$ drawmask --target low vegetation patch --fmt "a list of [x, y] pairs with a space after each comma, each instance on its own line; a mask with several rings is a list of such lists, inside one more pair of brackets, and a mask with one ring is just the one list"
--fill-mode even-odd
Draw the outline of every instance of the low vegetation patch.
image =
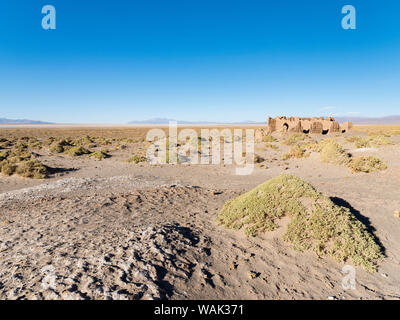
[[30, 178], [39, 179], [43, 179], [47, 177], [48, 173], [48, 168], [42, 164], [42, 163], [35, 159], [33, 160], [25, 161], [18, 165], [15, 171], [16, 173], [17, 174], [23, 177]]
[[320, 152], [320, 155], [323, 162], [331, 163], [335, 164], [344, 165], [351, 169], [352, 171], [357, 173], [360, 172], [368, 173], [387, 169], [387, 165], [383, 161], [376, 157], [370, 156], [354, 157], [350, 154], [346, 152], [338, 142], [332, 139], [328, 139], [321, 141], [315, 149], [316, 151]]
[[56, 153], [63, 153], [64, 151], [64, 147], [61, 145], [58, 144], [51, 146], [49, 150], [51, 151], [49, 152]]
[[381, 250], [374, 237], [360, 221], [352, 214], [348, 208], [338, 206], [308, 183], [293, 175], [283, 174], [262, 184], [233, 200], [227, 202], [222, 209], [217, 218], [218, 223], [232, 229], [243, 229], [248, 236], [254, 236], [261, 232], [270, 231], [277, 228], [277, 221], [286, 215], [292, 218], [285, 229], [284, 240], [292, 244], [293, 248], [299, 251], [311, 250], [319, 256], [329, 255], [339, 262], [350, 261], [353, 265], [361, 266], [369, 271], [375, 271], [378, 260], [383, 257]]
[[0, 170], [3, 175], [10, 176], [14, 174], [17, 174], [23, 177], [41, 179], [46, 178], [49, 172], [49, 168], [44, 165], [36, 159], [34, 159], [32, 153], [22, 150], [4, 150], [0, 152]]
[[271, 135], [265, 135], [264, 137], [263, 135], [262, 142], [275, 142], [278, 140]]
[[267, 148], [269, 148], [273, 150], [279, 150], [279, 147], [271, 143], [266, 143], [265, 146]]
[[353, 158], [351, 162], [349, 164], [349, 168], [353, 170], [355, 172], [361, 172], [368, 173], [387, 169], [387, 166], [383, 161], [376, 157], [372, 156], [364, 156], [362, 157], [357, 157]]
[[144, 156], [140, 155], [134, 155], [125, 161], [137, 164], [140, 163], [148, 161], [146, 160], [148, 159]]
[[96, 152], [92, 152], [89, 156], [90, 157], [92, 157], [98, 160], [102, 160], [110, 157], [111, 156], [107, 153], [103, 151], [94, 151]]
[[292, 146], [289, 152], [285, 154], [282, 156], [282, 160], [287, 160], [293, 158], [304, 158], [309, 157], [310, 154], [305, 147], [300, 144], [295, 144], [297, 145]]
[[381, 136], [390, 137], [392, 136], [392, 132], [390, 131], [382, 130], [378, 130], [380, 131], [368, 131], [368, 136], [375, 136], [379, 135]]
[[70, 148], [63, 153], [76, 157], [74, 156], [80, 156], [86, 154], [91, 154], [91, 151], [81, 146], [76, 146], [71, 148]]
[[306, 134], [302, 133], [295, 133], [293, 134], [282, 142], [285, 145], [294, 145], [299, 143], [300, 142], [305, 140], [308, 136]]
[[332, 139], [328, 139], [321, 141], [316, 149], [320, 153], [321, 159], [323, 162], [336, 164], [343, 165], [347, 165], [351, 160], [351, 155], [346, 152], [338, 142]]
[[346, 140], [355, 144], [356, 148], [364, 148], [377, 147], [387, 145], [393, 145], [393, 143], [387, 136], [383, 135], [370, 135], [372, 136], [365, 137], [355, 136], [347, 138]]
[[1, 164], [0, 162], [1, 173], [7, 176], [10, 176], [14, 174], [16, 170], [17, 166], [17, 165], [11, 162], [7, 161], [2, 162]]

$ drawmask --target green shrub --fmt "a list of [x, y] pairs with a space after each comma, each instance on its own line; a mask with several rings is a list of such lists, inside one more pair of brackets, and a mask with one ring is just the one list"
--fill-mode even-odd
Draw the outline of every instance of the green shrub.
[[319, 256], [328, 255], [341, 262], [350, 261], [353, 265], [361, 266], [369, 271], [375, 271], [378, 260], [383, 257], [381, 249], [366, 227], [347, 208], [336, 205], [326, 196], [317, 191], [313, 186], [293, 175], [283, 174], [262, 184], [233, 200], [227, 201], [216, 219], [218, 223], [232, 229], [243, 229], [248, 236], [254, 236], [261, 232], [277, 229], [277, 220], [285, 216], [292, 218], [287, 226], [283, 239], [292, 244], [293, 248], [300, 251], [311, 250]]

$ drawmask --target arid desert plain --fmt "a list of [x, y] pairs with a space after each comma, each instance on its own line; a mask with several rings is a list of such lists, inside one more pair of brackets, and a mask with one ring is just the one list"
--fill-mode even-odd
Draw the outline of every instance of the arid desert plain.
[[[236, 175], [235, 164], [151, 164], [146, 161], [146, 134], [150, 128], [143, 126], [100, 127], [88, 126], [0, 126], [0, 299], [347, 299], [400, 299], [400, 126], [358, 126], [343, 134], [314, 135], [283, 133], [266, 135], [255, 143], [254, 170], [250, 175]], [[354, 269], [354, 275], [342, 271], [344, 265]], [[349, 274], [355, 278], [347, 287]]]

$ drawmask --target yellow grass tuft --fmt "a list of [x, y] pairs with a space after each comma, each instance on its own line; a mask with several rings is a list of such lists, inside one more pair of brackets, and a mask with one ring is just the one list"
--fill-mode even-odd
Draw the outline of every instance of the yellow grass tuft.
[[317, 149], [320, 153], [321, 159], [323, 162], [343, 165], [347, 165], [351, 160], [351, 155], [346, 152], [341, 146], [338, 142], [332, 139], [327, 139], [320, 142]]
[[263, 137], [261, 141], [264, 142], [275, 142], [278, 140], [271, 135], [267, 135], [263, 136]]
[[47, 177], [48, 172], [48, 168], [38, 161], [38, 160], [34, 159], [34, 160], [25, 161], [18, 165], [15, 172], [19, 175], [23, 177], [30, 178], [39, 179], [43, 179]]
[[368, 173], [387, 169], [387, 165], [383, 161], [376, 157], [371, 156], [355, 157], [354, 158], [342, 148], [340, 144], [334, 140], [330, 139], [327, 139], [320, 142], [317, 149], [320, 153], [321, 158], [323, 162], [331, 163], [335, 164], [344, 165], [351, 169], [354, 172], [361, 172]]
[[76, 156], [80, 156], [86, 154], [91, 154], [91, 151], [81, 146], [76, 146], [71, 148], [70, 148], [66, 151], [64, 153], [74, 157]]
[[96, 152], [92, 152], [89, 156], [90, 157], [92, 157], [98, 160], [101, 160], [111, 157], [109, 154], [103, 151], [94, 151]]
[[0, 164], [1, 173], [5, 175], [10, 176], [14, 174], [16, 170], [17, 166], [13, 163], [6, 161], [2, 161]]
[[143, 162], [146, 162], [147, 160], [147, 158], [141, 155], [134, 155], [125, 161], [130, 162], [132, 162], [136, 164]]
[[265, 146], [267, 148], [269, 148], [273, 150], [279, 150], [279, 147], [271, 143], [266, 143]]
[[308, 136], [306, 134], [302, 133], [295, 133], [293, 134], [282, 142], [282, 144], [287, 145], [294, 145], [300, 142], [305, 140]]
[[293, 158], [304, 158], [309, 157], [310, 154], [304, 146], [300, 144], [295, 144], [297, 145], [292, 146], [289, 152], [285, 154], [282, 156], [282, 160], [287, 160]]
[[383, 161], [376, 157], [370, 156], [363, 156], [361, 157], [356, 157], [352, 159], [348, 166], [351, 169], [355, 172], [361, 172], [368, 173], [387, 169], [387, 166]]
[[350, 142], [354, 143], [357, 148], [362, 148], [377, 147], [387, 145], [392, 145], [394, 144], [389, 138], [384, 135], [371, 135], [367, 137], [353, 136], [346, 139], [349, 143]]

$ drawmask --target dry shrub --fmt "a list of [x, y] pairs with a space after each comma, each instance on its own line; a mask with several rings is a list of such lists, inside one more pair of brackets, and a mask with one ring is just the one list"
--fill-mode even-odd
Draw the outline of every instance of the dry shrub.
[[267, 148], [269, 148], [275, 150], [279, 150], [279, 147], [275, 145], [270, 143], [266, 143], [265, 146]]
[[0, 148], [5, 149], [3, 148], [7, 148], [13, 146], [14, 143], [11, 141], [7, 139], [2, 138], [1, 140], [0, 138]]
[[372, 136], [365, 137], [355, 136], [347, 138], [346, 140], [355, 144], [356, 148], [364, 148], [377, 147], [385, 145], [393, 145], [393, 143], [389, 138], [384, 135], [370, 135]]
[[44, 143], [45, 145], [49, 146], [53, 144], [56, 140], [56, 138], [51, 136], [49, 137], [47, 137]]
[[13, 163], [6, 161], [2, 161], [0, 164], [1, 173], [5, 175], [10, 176], [14, 174], [16, 170], [17, 166]]
[[106, 159], [107, 158], [112, 157], [109, 154], [104, 151], [94, 151], [96, 152], [92, 152], [89, 156], [90, 157], [92, 157], [98, 160]]
[[55, 153], [60, 153], [64, 152], [64, 146], [57, 144], [55, 145], [50, 147], [50, 152]]
[[125, 161], [130, 162], [132, 162], [136, 164], [143, 162], [146, 162], [147, 160], [147, 158], [141, 155], [134, 155]]
[[349, 168], [353, 170], [355, 172], [361, 172], [368, 173], [387, 169], [387, 165], [381, 160], [378, 158], [371, 156], [364, 156], [362, 157], [357, 157], [353, 158], [351, 162], [349, 164]]
[[384, 131], [380, 130], [382, 131], [370, 131], [368, 132], [368, 136], [375, 136], [379, 135], [387, 137], [391, 137], [392, 133], [393, 132], [388, 131]]
[[278, 140], [271, 135], [267, 135], [263, 136], [263, 137], [261, 141], [264, 142], [275, 142]]
[[354, 172], [363, 172], [368, 173], [387, 169], [387, 165], [383, 161], [378, 158], [372, 156], [354, 157], [354, 158], [341, 147], [339, 143], [331, 139], [327, 139], [322, 141], [319, 145], [318, 151], [320, 152], [321, 158], [323, 162], [332, 163], [341, 165], [345, 165], [349, 168]]
[[23, 177], [30, 178], [39, 179], [43, 179], [47, 177], [48, 173], [48, 168], [42, 164], [42, 163], [35, 159], [33, 160], [25, 161], [19, 164], [18, 165], [15, 171], [16, 173], [17, 174]]
[[64, 152], [64, 153], [74, 157], [76, 156], [80, 156], [86, 154], [91, 154], [91, 151], [81, 146], [76, 146], [74, 147], [73, 147]]
[[309, 137], [306, 134], [302, 133], [295, 133], [293, 134], [282, 142], [282, 144], [287, 145], [293, 145], [297, 144], [302, 141]]
[[351, 160], [351, 155], [346, 152], [341, 146], [338, 142], [332, 139], [328, 139], [321, 141], [317, 149], [320, 153], [321, 159], [323, 162], [343, 165], [347, 165]]
[[6, 160], [9, 156], [10, 156], [11, 152], [10, 150], [2, 150], [4, 151], [0, 151], [0, 161]]
[[73, 146], [73, 142], [72, 139], [68, 138], [64, 139], [61, 139], [58, 143], [59, 145], [64, 146]]
[[304, 158], [309, 157], [310, 154], [304, 146], [300, 144], [295, 144], [297, 145], [292, 146], [289, 152], [285, 154], [282, 156], [282, 160], [287, 160], [293, 158]]

